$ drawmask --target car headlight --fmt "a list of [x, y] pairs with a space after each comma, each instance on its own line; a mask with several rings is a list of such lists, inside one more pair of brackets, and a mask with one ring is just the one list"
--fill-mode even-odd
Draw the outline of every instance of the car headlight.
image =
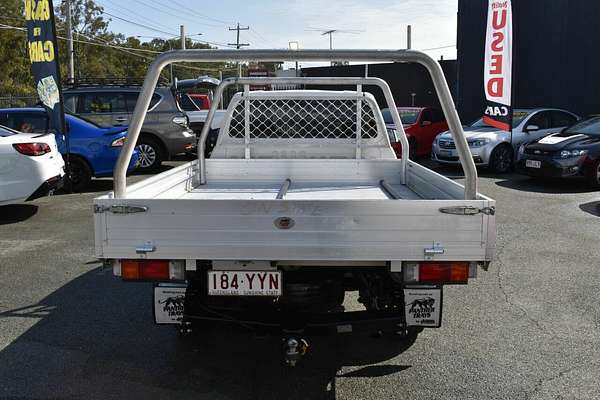
[[111, 144], [111, 147], [121, 147], [124, 145], [126, 138], [125, 136], [114, 140]]
[[173, 116], [172, 122], [179, 125], [187, 128], [189, 124], [189, 121], [187, 116], [175, 116], [174, 118]]
[[491, 141], [488, 139], [475, 139], [473, 140], [469, 140], [468, 142], [468, 146], [473, 148], [482, 147], [488, 144]]
[[578, 157], [587, 154], [587, 150], [564, 150], [560, 152], [560, 158], [566, 159], [567, 158]]

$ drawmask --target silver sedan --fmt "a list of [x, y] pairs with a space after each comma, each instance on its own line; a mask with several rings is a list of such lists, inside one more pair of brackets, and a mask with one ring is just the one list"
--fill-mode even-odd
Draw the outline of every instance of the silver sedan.
[[[533, 141], [559, 131], [577, 121], [579, 117], [571, 112], [559, 109], [542, 108], [534, 109], [514, 109], [513, 114], [513, 129], [512, 133], [489, 126], [480, 119], [465, 128], [465, 135], [476, 165], [486, 167], [496, 172], [503, 173], [510, 171], [513, 165], [518, 147], [523, 143]], [[457, 151], [449, 130], [438, 135], [433, 142], [432, 151], [432, 159], [442, 164], [451, 165], [460, 165]]]

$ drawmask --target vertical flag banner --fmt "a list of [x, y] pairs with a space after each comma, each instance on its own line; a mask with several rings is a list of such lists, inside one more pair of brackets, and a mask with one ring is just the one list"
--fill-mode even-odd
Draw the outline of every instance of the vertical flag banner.
[[27, 45], [34, 81], [39, 98], [47, 110], [50, 117], [50, 127], [61, 133], [66, 134], [65, 128], [58, 58], [58, 50], [52, 0], [25, 0], [25, 16], [27, 28]]
[[484, 74], [484, 89], [487, 101], [483, 119], [486, 124], [510, 132], [512, 128], [512, 49], [513, 45], [512, 28], [512, 13], [511, 0], [489, 0], [487, 23]]

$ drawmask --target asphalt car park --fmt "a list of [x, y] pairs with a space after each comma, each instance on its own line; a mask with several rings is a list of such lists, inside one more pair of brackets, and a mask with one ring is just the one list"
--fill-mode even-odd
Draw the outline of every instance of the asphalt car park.
[[[153, 325], [149, 284], [124, 284], [93, 257], [92, 198], [113, 188], [111, 179], [95, 179], [87, 193], [48, 196], [25, 204], [0, 208], [0, 398], [78, 398], [277, 399], [350, 398], [373, 399], [499, 399], [596, 398], [600, 392], [600, 305], [599, 282], [600, 194], [579, 182], [539, 182], [516, 174], [492, 175], [482, 170], [479, 191], [497, 200], [498, 245], [496, 260], [466, 287], [448, 287], [442, 329], [424, 331], [414, 343], [403, 343], [393, 336], [376, 337], [348, 336], [314, 338], [307, 356], [294, 370], [282, 365], [279, 339], [257, 335], [250, 339], [243, 327], [214, 327], [182, 340], [173, 328]], [[439, 172], [461, 181], [461, 169], [435, 167]], [[345, 307], [357, 306], [354, 298], [346, 298]], [[146, 175], [133, 175], [129, 181], [140, 181]], [[166, 163], [166, 169], [178, 163]]]

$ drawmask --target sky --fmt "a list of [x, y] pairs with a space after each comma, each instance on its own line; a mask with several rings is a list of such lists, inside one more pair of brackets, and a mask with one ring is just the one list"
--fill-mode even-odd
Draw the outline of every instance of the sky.
[[[406, 26], [412, 24], [412, 48], [425, 51], [434, 58], [455, 59], [457, 0], [289, 0], [222, 0], [218, 1], [184, 0], [95, 0], [99, 5], [103, 6], [106, 12], [131, 21], [127, 22], [105, 15], [113, 20], [110, 25], [111, 30], [130, 36], [158, 36], [164, 38], [170, 33], [177, 36], [181, 24], [185, 25], [186, 33], [193, 39], [203, 40], [224, 45], [235, 42], [236, 31], [228, 31], [238, 22], [243, 26], [249, 26], [250, 30], [240, 32], [241, 43], [250, 43], [249, 48], [288, 48], [290, 42], [297, 42], [302, 49], [329, 47], [329, 36], [323, 36], [320, 30], [336, 29], [355, 32], [340, 32], [333, 35], [333, 49], [350, 48], [406, 48]], [[135, 26], [130, 22], [152, 26], [155, 30]]]

